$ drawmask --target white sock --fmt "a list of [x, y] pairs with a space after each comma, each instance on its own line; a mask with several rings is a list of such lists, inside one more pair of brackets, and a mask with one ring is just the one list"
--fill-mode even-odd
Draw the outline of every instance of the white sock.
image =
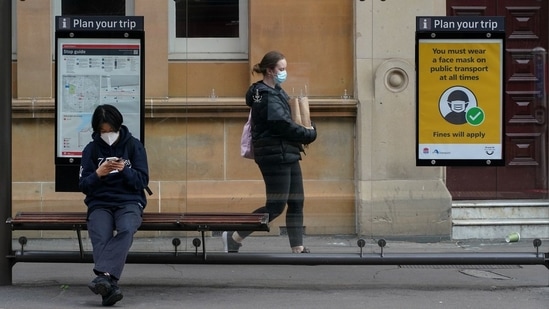
[[232, 235], [232, 239], [238, 243], [242, 243], [243, 239], [238, 233], [239, 232], [234, 231]]

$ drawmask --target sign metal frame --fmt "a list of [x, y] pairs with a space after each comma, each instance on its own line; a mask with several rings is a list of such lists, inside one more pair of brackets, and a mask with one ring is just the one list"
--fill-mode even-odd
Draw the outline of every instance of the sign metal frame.
[[124, 123], [130, 130], [134, 136], [144, 143], [144, 125], [145, 83], [144, 72], [145, 64], [144, 21], [142, 16], [56, 16], [55, 51], [55, 151], [56, 178], [55, 190], [62, 192], [79, 192], [78, 181], [82, 150], [92, 140], [91, 117], [96, 107], [101, 104], [110, 104], [116, 106], [124, 116]]
[[421, 16], [416, 19], [416, 166], [501, 166], [505, 165], [504, 100], [504, 58], [505, 44], [504, 17]]

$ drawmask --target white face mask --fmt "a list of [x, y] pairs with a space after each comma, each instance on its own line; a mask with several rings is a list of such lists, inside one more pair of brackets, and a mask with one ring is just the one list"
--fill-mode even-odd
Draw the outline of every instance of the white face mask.
[[110, 132], [106, 133], [102, 133], [101, 135], [101, 138], [110, 146], [117, 140], [119, 136], [119, 132]]

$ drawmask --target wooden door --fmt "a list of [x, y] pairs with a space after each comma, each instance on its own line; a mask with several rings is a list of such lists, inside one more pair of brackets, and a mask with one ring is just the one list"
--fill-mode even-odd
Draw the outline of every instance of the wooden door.
[[548, 198], [547, 164], [548, 146], [546, 97], [540, 95], [541, 84], [547, 89], [547, 79], [540, 79], [539, 68], [536, 63], [533, 52], [535, 47], [543, 47], [547, 52], [549, 31], [548, 26], [549, 5], [547, 0], [447, 0], [447, 16], [504, 16], [506, 23], [505, 27], [506, 33], [504, 91], [505, 167], [447, 167], [446, 182], [454, 200], [465, 199], [509, 199]]

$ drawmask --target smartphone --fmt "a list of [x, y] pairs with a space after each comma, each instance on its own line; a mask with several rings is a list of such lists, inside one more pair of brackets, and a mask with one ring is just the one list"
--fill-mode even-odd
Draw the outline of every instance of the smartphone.
[[108, 162], [114, 161], [117, 162], [121, 160], [117, 157], [107, 157], [106, 160]]

